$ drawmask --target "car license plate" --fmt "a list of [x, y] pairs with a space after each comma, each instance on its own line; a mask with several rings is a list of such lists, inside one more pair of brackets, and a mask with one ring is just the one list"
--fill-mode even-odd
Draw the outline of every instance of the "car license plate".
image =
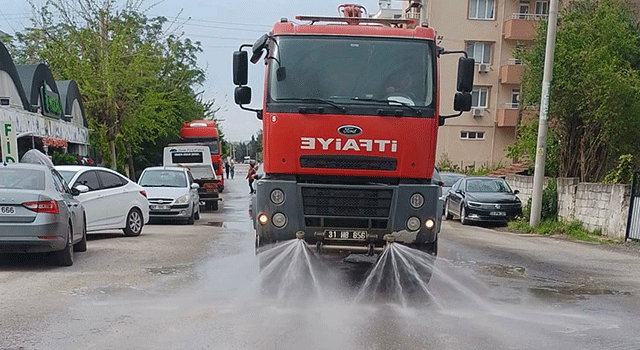
[[170, 206], [168, 205], [152, 205], [151, 204], [150, 209], [155, 210], [169, 210], [170, 208]]
[[336, 230], [325, 230], [325, 238], [328, 239], [351, 240], [366, 240], [367, 235], [367, 231], [358, 231]]
[[0, 209], [0, 214], [3, 215], [14, 215], [15, 213], [15, 208], [11, 206], [1, 206]]
[[506, 216], [506, 212], [498, 211], [494, 211], [489, 214], [492, 216]]

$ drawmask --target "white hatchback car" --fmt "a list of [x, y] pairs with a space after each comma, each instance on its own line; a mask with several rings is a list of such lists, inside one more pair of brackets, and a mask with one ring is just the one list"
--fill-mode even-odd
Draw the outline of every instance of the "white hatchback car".
[[87, 166], [60, 165], [54, 167], [65, 179], [72, 188], [79, 185], [86, 185], [90, 190], [77, 196], [77, 198], [84, 206], [87, 218], [87, 232], [117, 229], [122, 229], [127, 236], [139, 236], [143, 227], [149, 220], [149, 205], [146, 193], [142, 187], [113, 170], [101, 167]]
[[199, 206], [200, 200], [198, 192], [199, 186], [195, 181], [190, 171], [185, 167], [165, 167], [159, 166], [147, 168], [142, 172], [138, 182], [147, 192], [150, 205], [150, 213], [151, 219], [180, 219], [191, 225], [200, 218], [200, 213]]

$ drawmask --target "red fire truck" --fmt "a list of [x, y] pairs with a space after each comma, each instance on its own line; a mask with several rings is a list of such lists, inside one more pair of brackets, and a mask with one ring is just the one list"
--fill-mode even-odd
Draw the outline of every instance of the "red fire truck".
[[218, 192], [223, 192], [224, 188], [224, 169], [221, 154], [221, 150], [217, 127], [215, 121], [209, 120], [194, 120], [190, 122], [183, 123], [180, 133], [182, 140], [182, 142], [195, 145], [205, 145], [209, 147], [213, 165], [216, 175], [218, 175], [220, 180], [218, 184]]
[[[242, 45], [233, 58], [235, 101], [242, 109], [254, 111], [263, 122], [264, 175], [257, 182], [257, 193], [252, 205], [257, 247], [273, 242], [298, 238], [320, 251], [336, 251], [375, 254], [389, 241], [399, 242], [436, 255], [442, 213], [441, 188], [433, 178], [438, 127], [448, 118], [470, 110], [474, 61], [463, 51], [447, 51], [437, 45], [435, 29], [415, 25], [413, 20], [364, 18], [360, 5], [343, 5], [342, 17], [295, 17], [307, 24], [295, 24], [284, 18], [252, 45]], [[457, 91], [454, 102], [455, 115], [440, 115], [438, 61], [442, 55], [454, 52], [461, 55], [458, 59]], [[265, 90], [261, 108], [250, 108], [251, 89], [248, 85], [248, 62], [257, 63], [263, 56], [266, 67]]]

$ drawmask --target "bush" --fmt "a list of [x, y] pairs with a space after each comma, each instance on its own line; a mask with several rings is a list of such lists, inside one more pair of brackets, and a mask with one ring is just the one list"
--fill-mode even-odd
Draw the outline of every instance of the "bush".
[[[556, 179], [550, 179], [550, 180], [545, 188], [542, 193], [541, 218], [541, 221], [550, 220], [557, 220], [558, 208], [557, 181]], [[527, 202], [523, 207], [523, 217], [527, 222], [530, 220], [532, 200], [530, 197]]]
[[52, 159], [51, 159], [54, 165], [74, 165], [78, 164], [78, 162], [75, 156], [68, 153], [59, 152], [54, 150], [52, 154]]

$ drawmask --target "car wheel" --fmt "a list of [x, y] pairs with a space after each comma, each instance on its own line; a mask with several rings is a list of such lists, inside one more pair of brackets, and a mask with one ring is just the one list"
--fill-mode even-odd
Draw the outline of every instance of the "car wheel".
[[67, 236], [67, 241], [64, 249], [55, 253], [56, 263], [60, 266], [72, 266], [73, 264], [74, 253], [72, 241], [73, 232], [72, 227], [70, 222], [69, 224]]
[[187, 220], [187, 224], [189, 225], [193, 225], [195, 222], [196, 211], [194, 207], [192, 214]]
[[139, 209], [133, 208], [128, 212], [126, 220], [126, 226], [123, 230], [126, 236], [140, 236], [144, 223], [143, 217]]
[[87, 249], [87, 235], [86, 220], [86, 216], [84, 216], [83, 219], [83, 227], [82, 238], [80, 242], [76, 243], [73, 247], [74, 251], [81, 252], [85, 252]]
[[446, 220], [450, 220], [453, 219], [453, 214], [450, 213], [449, 208], [449, 201], [445, 201], [445, 218]]
[[469, 222], [468, 221], [466, 218], [466, 207], [464, 204], [461, 206], [460, 213], [460, 221], [462, 225], [468, 225]]

